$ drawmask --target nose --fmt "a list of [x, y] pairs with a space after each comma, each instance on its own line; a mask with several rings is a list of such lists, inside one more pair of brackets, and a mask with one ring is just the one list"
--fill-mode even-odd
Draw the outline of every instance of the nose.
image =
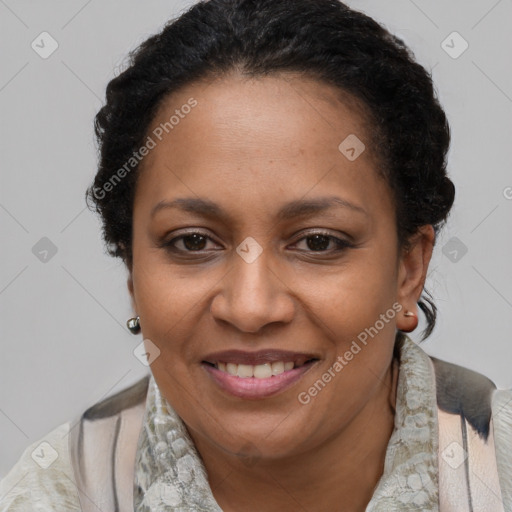
[[295, 307], [291, 286], [282, 279], [277, 270], [272, 269], [270, 259], [263, 252], [255, 261], [248, 263], [236, 253], [233, 258], [232, 267], [222, 280], [221, 287], [211, 303], [211, 312], [214, 318], [229, 323], [241, 331], [252, 333], [258, 332], [268, 324], [275, 323], [289, 323], [293, 318]]

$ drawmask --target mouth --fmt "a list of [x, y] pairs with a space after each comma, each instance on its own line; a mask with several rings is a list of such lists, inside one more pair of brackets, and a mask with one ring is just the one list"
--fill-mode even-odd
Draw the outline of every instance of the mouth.
[[281, 392], [289, 388], [299, 380], [321, 359], [314, 354], [296, 353], [286, 351], [268, 350], [250, 353], [239, 351], [227, 351], [209, 355], [203, 360], [201, 364], [216, 385], [223, 391], [235, 397], [246, 399], [259, 399], [266, 398]]
[[291, 361], [284, 360], [264, 363], [255, 365], [222, 361], [215, 362], [203, 361], [203, 363], [224, 373], [241, 378], [248, 378], [265, 379], [280, 375], [286, 372], [309, 364], [318, 360], [317, 358], [312, 358], [305, 360], [302, 358], [301, 360]]

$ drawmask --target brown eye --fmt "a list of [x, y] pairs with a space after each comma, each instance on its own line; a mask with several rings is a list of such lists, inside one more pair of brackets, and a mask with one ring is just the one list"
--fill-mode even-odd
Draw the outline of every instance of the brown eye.
[[200, 252], [206, 249], [208, 242], [212, 239], [204, 233], [200, 232], [189, 232], [181, 235], [163, 243], [162, 246], [168, 250], [178, 253], [185, 253]]
[[186, 235], [182, 237], [183, 243], [187, 250], [195, 251], [196, 250], [202, 250], [206, 244], [206, 237], [200, 234], [195, 233], [193, 234]]
[[331, 241], [331, 237], [325, 235], [321, 235], [315, 234], [316, 235], [311, 235], [305, 238], [308, 240], [307, 244], [309, 249], [315, 251], [322, 251], [327, 249]]
[[342, 251], [347, 248], [352, 246], [352, 244], [342, 239], [336, 237], [328, 233], [312, 233], [298, 240], [294, 245], [301, 243], [302, 241], [306, 241], [306, 247], [305, 252], [330, 253]]

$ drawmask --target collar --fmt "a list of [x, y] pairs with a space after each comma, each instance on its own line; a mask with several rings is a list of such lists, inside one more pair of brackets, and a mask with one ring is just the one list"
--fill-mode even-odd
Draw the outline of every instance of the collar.
[[[399, 371], [396, 402], [395, 425], [386, 452], [384, 470], [365, 512], [375, 512], [385, 510], [426, 510], [438, 512], [438, 432], [434, 372], [429, 356], [406, 335], [396, 345], [399, 362]], [[203, 463], [181, 419], [162, 395], [152, 375], [150, 375], [143, 426], [138, 440], [134, 489], [134, 512], [172, 511], [209, 512], [222, 512], [211, 491]]]

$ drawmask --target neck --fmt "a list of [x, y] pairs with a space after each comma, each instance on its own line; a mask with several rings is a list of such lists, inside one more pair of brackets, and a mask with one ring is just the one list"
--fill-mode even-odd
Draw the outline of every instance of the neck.
[[205, 440], [193, 438], [207, 470], [209, 483], [216, 501], [224, 512], [254, 512], [264, 510], [268, 512], [297, 509], [313, 512], [340, 510], [347, 512], [364, 511], [382, 474], [387, 446], [394, 426], [398, 367], [394, 359], [378, 391], [354, 419], [340, 432], [309, 452], [279, 460], [264, 460], [248, 464], [227, 455]]

